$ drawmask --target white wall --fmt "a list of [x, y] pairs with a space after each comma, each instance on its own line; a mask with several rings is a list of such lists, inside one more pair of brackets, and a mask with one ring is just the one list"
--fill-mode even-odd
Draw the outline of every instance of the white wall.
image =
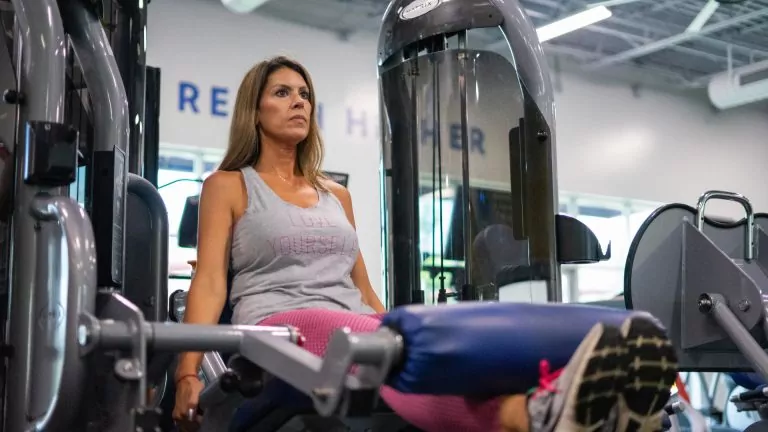
[[[228, 113], [241, 78], [255, 62], [276, 54], [289, 54], [305, 64], [313, 75], [322, 109], [322, 123], [327, 151], [325, 169], [350, 173], [350, 189], [354, 198], [360, 241], [375, 286], [379, 286], [380, 262], [380, 232], [378, 170], [379, 155], [378, 104], [374, 36], [357, 38], [341, 43], [334, 35], [255, 15], [241, 16], [228, 13], [214, 0], [167, 0], [150, 4], [148, 38], [148, 64], [162, 68], [161, 143], [206, 147], [226, 147], [230, 117], [211, 113], [211, 86], [223, 87], [216, 96], [224, 102], [216, 108]], [[557, 122], [559, 186], [561, 190], [655, 201], [694, 203], [700, 193], [708, 189], [729, 189], [746, 194], [758, 210], [768, 211], [768, 195], [763, 191], [768, 182], [767, 113], [752, 108], [716, 114], [703, 100], [644, 88], [635, 96], [630, 86], [564, 72], [557, 75]], [[199, 90], [199, 113], [179, 109], [179, 82], [192, 82]], [[348, 131], [347, 114], [363, 121], [364, 127], [354, 122]], [[722, 214], [734, 213], [734, 207], [714, 210]]]
[[[664, 202], [679, 202], [695, 204], [697, 197], [706, 190], [723, 189], [739, 192], [751, 199], [756, 210], [768, 212], [768, 195], [764, 186], [768, 180], [768, 171], [765, 167], [768, 160], [768, 111], [754, 107], [722, 112], [717, 112], [702, 98], [643, 88], [635, 95], [629, 85], [594, 80], [571, 73], [564, 73], [557, 79], [561, 90], [556, 93], [557, 115], [559, 186], [564, 190]], [[713, 211], [725, 215], [738, 214], [738, 207], [713, 206]]]

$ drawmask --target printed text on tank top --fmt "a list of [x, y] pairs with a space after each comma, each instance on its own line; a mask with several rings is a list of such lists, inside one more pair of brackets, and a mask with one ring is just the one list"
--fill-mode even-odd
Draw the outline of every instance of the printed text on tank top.
[[297, 208], [287, 210], [287, 222], [293, 226], [298, 234], [287, 236], [275, 236], [268, 240], [268, 244], [275, 255], [294, 255], [323, 256], [336, 255], [351, 256], [356, 255], [359, 245], [356, 237], [347, 235], [327, 234], [328, 231], [334, 232], [333, 228], [338, 228], [339, 224], [324, 216], [311, 214], [312, 212]]
[[300, 206], [311, 200], [298, 200], [294, 203], [282, 198], [252, 167], [241, 169], [248, 199], [244, 214], [237, 221], [233, 229], [230, 259], [233, 275], [230, 299], [234, 309], [233, 321], [240, 324], [255, 324], [272, 314], [295, 309], [316, 308], [344, 310], [371, 314], [371, 309], [362, 302], [361, 293], [350, 277], [359, 252], [358, 237], [339, 199], [332, 192], [315, 190], [318, 198], [314, 206]]

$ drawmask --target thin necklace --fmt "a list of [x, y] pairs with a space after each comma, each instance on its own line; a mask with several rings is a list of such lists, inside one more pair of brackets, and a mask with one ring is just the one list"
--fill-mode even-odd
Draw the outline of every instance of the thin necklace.
[[292, 185], [292, 183], [279, 173], [273, 165], [273, 169], [275, 170], [275, 174], [282, 180], [286, 183], [290, 185]]

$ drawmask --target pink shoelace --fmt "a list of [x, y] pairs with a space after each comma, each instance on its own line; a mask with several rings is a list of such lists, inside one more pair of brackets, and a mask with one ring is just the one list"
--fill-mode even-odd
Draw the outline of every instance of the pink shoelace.
[[542, 392], [551, 392], [553, 393], [557, 391], [555, 383], [561, 374], [563, 369], [562, 368], [552, 372], [550, 363], [546, 359], [542, 359], [539, 364], [539, 386], [534, 393], [534, 398]]

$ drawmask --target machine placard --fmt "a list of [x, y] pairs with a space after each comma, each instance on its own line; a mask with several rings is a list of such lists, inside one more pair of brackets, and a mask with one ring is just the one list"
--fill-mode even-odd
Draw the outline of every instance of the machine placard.
[[123, 262], [123, 233], [125, 205], [125, 153], [116, 147], [113, 151], [95, 151], [93, 159], [94, 177], [92, 185], [93, 191], [92, 202], [112, 202], [107, 206], [92, 206], [91, 215], [96, 239], [98, 262], [98, 286], [121, 287], [123, 274], [122, 270]]
[[336, 182], [345, 187], [347, 187], [348, 183], [349, 175], [345, 173], [339, 173], [335, 172], [325, 171], [324, 174], [332, 180]]

